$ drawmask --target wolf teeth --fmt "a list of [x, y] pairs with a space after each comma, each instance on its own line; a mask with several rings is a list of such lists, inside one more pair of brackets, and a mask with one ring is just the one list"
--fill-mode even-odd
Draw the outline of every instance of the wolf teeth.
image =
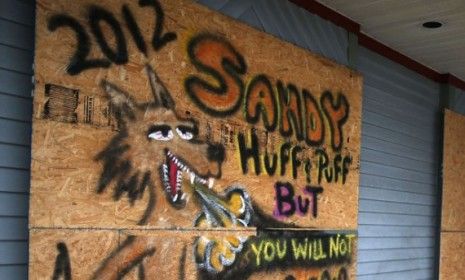
[[[193, 186], [196, 182], [207, 186], [210, 188], [212, 188], [214, 184], [214, 180], [215, 179], [211, 178], [207, 180], [200, 177], [194, 172], [190, 168], [174, 155], [171, 151], [167, 151], [167, 156], [171, 162], [175, 164], [180, 170], [177, 174], [176, 181], [176, 190], [181, 190], [182, 187], [183, 173], [187, 173], [190, 177], [190, 182]], [[169, 168], [167, 164], [163, 164], [162, 167], [163, 179], [165, 186], [167, 192], [171, 192], [172, 188], [170, 184]], [[178, 194], [172, 197], [172, 201], [174, 202], [181, 198], [182, 200], [186, 199], [185, 192], [180, 198]]]
[[187, 167], [177, 158], [169, 151], [167, 153], [168, 156], [178, 167], [179, 168], [183, 170], [185, 170]]
[[200, 183], [204, 185], [208, 185], [210, 189], [211, 188], [212, 188], [214, 183], [214, 179], [213, 178], [209, 179], [209, 181], [206, 180], [201, 178], [198, 176], [193, 172], [189, 172], [190, 176], [190, 183], [193, 184], [196, 182]]
[[193, 184], [194, 184], [195, 178], [196, 178], [195, 174], [191, 173], [190, 176], [190, 183]]

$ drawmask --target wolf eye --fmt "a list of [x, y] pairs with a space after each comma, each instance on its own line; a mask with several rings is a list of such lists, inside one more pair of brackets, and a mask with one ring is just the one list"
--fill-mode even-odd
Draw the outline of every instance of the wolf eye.
[[168, 132], [161, 131], [157, 131], [153, 132], [148, 135], [148, 138], [156, 140], [165, 141], [171, 140], [173, 137], [173, 133], [170, 129]]
[[193, 139], [194, 135], [192, 131], [188, 128], [182, 127], [178, 127], [177, 126], [176, 131], [180, 137], [184, 140], [189, 140]]
[[167, 126], [156, 126], [149, 130], [148, 138], [151, 139], [162, 141], [167, 141], [172, 139], [173, 137], [173, 133], [171, 129]]

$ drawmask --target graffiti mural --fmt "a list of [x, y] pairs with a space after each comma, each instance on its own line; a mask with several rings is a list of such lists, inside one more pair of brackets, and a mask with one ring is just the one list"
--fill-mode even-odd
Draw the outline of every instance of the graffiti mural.
[[177, 1], [146, 0], [119, 2], [105, 0], [95, 3], [89, 0], [73, 2], [41, 0], [38, 4], [36, 52], [36, 85], [34, 103], [31, 208], [30, 214], [31, 250], [30, 275], [31, 279], [183, 279], [354, 279], [355, 271], [360, 141], [361, 79], [355, 72], [225, 17], [187, 0]]

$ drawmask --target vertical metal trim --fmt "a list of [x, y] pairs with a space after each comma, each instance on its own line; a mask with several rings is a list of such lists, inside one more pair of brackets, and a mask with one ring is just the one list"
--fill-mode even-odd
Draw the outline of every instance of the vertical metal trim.
[[438, 143], [439, 148], [438, 157], [438, 163], [437, 167], [438, 169], [437, 184], [438, 188], [437, 195], [437, 204], [438, 206], [436, 210], [437, 217], [437, 221], [435, 255], [435, 264], [434, 271], [436, 279], [440, 279], [440, 261], [441, 257], [440, 253], [441, 245], [441, 238], [442, 216], [442, 210], [443, 182], [443, 174], [444, 152], [444, 148], [445, 110], [451, 108], [451, 102], [455, 92], [455, 88], [448, 83], [446, 84], [440, 84], [439, 107], [438, 117], [439, 121], [439, 131], [441, 132]]
[[356, 70], [357, 69], [358, 55], [359, 42], [358, 41], [358, 35], [354, 33], [351, 32], [347, 32], [348, 36], [348, 43], [347, 52], [348, 66], [352, 69]]

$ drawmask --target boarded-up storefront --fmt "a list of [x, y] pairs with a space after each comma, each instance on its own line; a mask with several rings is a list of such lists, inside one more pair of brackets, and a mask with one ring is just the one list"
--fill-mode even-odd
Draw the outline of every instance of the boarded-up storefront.
[[36, 92], [34, 102], [30, 223], [30, 278], [101, 279], [153, 279], [157, 277], [171, 279], [351, 279], [355, 277], [360, 149], [361, 100], [362, 82], [360, 75], [344, 67], [188, 1], [167, 1], [145, 0], [127, 4], [105, 0], [97, 3], [89, 1], [38, 1], [35, 68]]

